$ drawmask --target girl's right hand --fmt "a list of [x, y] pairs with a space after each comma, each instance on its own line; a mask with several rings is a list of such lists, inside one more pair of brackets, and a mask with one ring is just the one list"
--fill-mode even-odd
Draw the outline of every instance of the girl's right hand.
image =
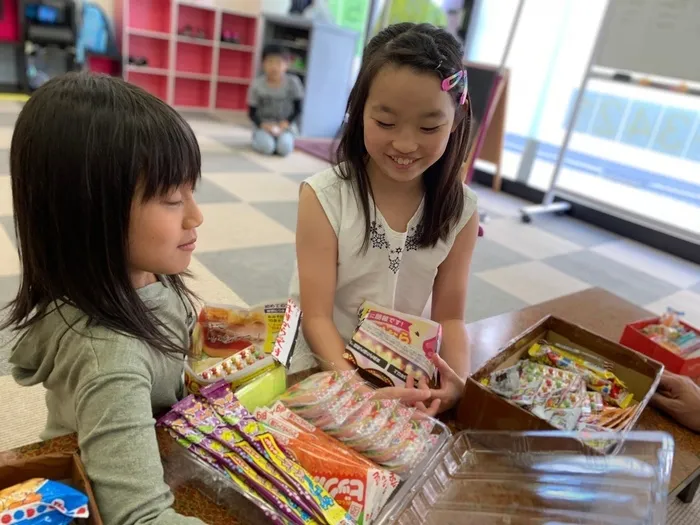
[[424, 382], [419, 383], [419, 387], [415, 389], [415, 384], [413, 376], [409, 376], [405, 387], [386, 387], [378, 389], [374, 391], [373, 399], [395, 399], [401, 401], [404, 405], [413, 406], [425, 407], [425, 404], [431, 396], [431, 392]]

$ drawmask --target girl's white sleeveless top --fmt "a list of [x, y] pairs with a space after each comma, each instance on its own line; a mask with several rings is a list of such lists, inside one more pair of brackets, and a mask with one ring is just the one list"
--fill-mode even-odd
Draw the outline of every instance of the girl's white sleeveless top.
[[[347, 341], [351, 338], [357, 323], [358, 310], [365, 300], [405, 313], [421, 316], [428, 305], [438, 268], [450, 252], [456, 236], [466, 224], [477, 208], [477, 196], [464, 184], [464, 208], [459, 222], [445, 241], [439, 241], [434, 248], [420, 249], [417, 244], [418, 229], [423, 210], [423, 202], [410, 220], [406, 233], [392, 231], [377, 208], [371, 215], [371, 226], [367, 252], [361, 250], [365, 232], [365, 221], [361, 203], [357, 198], [351, 182], [340, 179], [331, 168], [313, 176], [305, 181], [314, 191], [338, 239], [338, 260], [334, 310], [334, 322], [342, 338]], [[316, 362], [301, 333], [289, 368], [291, 374], [315, 366]], [[290, 288], [290, 296], [298, 300], [299, 296], [298, 268], [295, 269]]]

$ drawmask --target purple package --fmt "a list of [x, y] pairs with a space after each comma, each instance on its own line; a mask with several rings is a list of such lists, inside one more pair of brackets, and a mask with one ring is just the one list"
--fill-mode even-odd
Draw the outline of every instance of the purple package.
[[301, 493], [318, 511], [319, 516], [330, 525], [338, 525], [353, 524], [354, 520], [348, 514], [318, 482], [302, 467], [287, 457], [277, 444], [273, 436], [242, 405], [235, 396], [227, 383], [219, 382], [202, 389], [201, 393], [221, 418], [229, 425], [239, 431], [243, 438], [247, 441], [264, 457], [273, 464], [284, 477], [296, 487], [301, 487]]
[[188, 396], [174, 406], [173, 410], [185, 418], [188, 423], [202, 433], [224, 445], [232, 452], [247, 462], [249, 466], [270, 481], [288, 500], [296, 505], [301, 518], [306, 522], [310, 516], [314, 516], [314, 510], [300, 495], [298, 488], [287, 483], [280, 473], [260, 454], [234, 429], [228, 427], [212, 408], [193, 396]]
[[160, 419], [158, 424], [170, 429], [183, 438], [199, 446], [209, 453], [222, 465], [228, 470], [245, 479], [247, 486], [256, 492], [293, 523], [297, 525], [309, 525], [302, 518], [295, 513], [284, 496], [270, 482], [258, 475], [256, 471], [252, 469], [240, 458], [234, 454], [228, 452], [222, 444], [206, 436], [193, 427], [181, 416], [175, 412], [170, 412]]

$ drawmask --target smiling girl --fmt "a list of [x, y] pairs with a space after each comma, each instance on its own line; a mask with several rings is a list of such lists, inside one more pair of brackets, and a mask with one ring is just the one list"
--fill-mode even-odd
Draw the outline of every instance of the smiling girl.
[[[348, 370], [352, 366], [342, 358], [344, 349], [356, 326], [358, 309], [365, 300], [412, 315], [421, 315], [429, 307], [432, 319], [443, 325], [442, 357], [459, 376], [466, 377], [469, 372], [469, 352], [464, 320], [469, 268], [478, 232], [475, 194], [462, 182], [461, 165], [466, 157], [470, 131], [470, 103], [460, 44], [450, 34], [429, 24], [402, 23], [388, 27], [372, 39], [365, 50], [362, 65], [347, 105], [348, 118], [338, 148], [339, 165], [307, 179], [301, 188], [297, 234], [298, 278], [293, 279], [291, 296], [299, 297], [304, 314], [302, 339], [293, 358], [292, 373], [314, 366], [316, 357], [332, 368]], [[461, 394], [455, 381], [447, 381], [431, 393], [430, 412], [443, 411], [453, 406]]]

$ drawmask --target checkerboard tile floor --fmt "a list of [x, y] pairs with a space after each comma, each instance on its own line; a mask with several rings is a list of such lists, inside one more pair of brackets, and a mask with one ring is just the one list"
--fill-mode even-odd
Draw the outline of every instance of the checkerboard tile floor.
[[[466, 321], [472, 321], [595, 286], [603, 287], [637, 304], [659, 313], [669, 305], [684, 311], [691, 322], [700, 324], [700, 267], [567, 217], [544, 217], [527, 226], [518, 221], [518, 208], [523, 204], [518, 199], [477, 186], [481, 210], [488, 213], [490, 221], [485, 224], [485, 236], [478, 241], [473, 263]], [[212, 289], [202, 290], [205, 299], [210, 300], [208, 293], [226, 287], [238, 301], [250, 304], [286, 295], [294, 261], [294, 238], [299, 182], [311, 174], [327, 167], [326, 163], [297, 151], [286, 158], [260, 156], [248, 149], [249, 131], [242, 127], [201, 115], [187, 117], [198, 137], [203, 157], [203, 179], [197, 193], [205, 219], [199, 234], [199, 243], [195, 258], [196, 274], [207, 272]], [[21, 104], [6, 101], [0, 109], [0, 140], [0, 304], [12, 298], [18, 284], [19, 268], [14, 239], [10, 185], [7, 160], [13, 124]], [[7, 369], [0, 364], [0, 372]]]
[[[595, 286], [603, 287], [620, 296], [655, 312], [661, 312], [668, 306], [685, 311], [690, 322], [700, 325], [700, 267], [690, 263], [567, 217], [544, 217], [527, 226], [519, 222], [518, 210], [523, 201], [477, 186], [481, 211], [487, 212], [490, 219], [485, 225], [485, 236], [478, 241], [470, 281], [466, 320], [473, 321]], [[264, 300], [286, 296], [295, 258], [294, 246], [298, 188], [300, 181], [329, 165], [303, 153], [295, 152], [286, 158], [260, 156], [248, 149], [249, 131], [242, 127], [200, 115], [187, 117], [198, 137], [203, 156], [203, 179], [197, 194], [205, 218], [192, 268], [195, 275], [194, 287], [206, 301], [254, 304]], [[19, 267], [15, 248], [8, 163], [8, 153], [14, 120], [21, 107], [18, 103], [2, 103], [0, 109], [0, 142], [0, 304], [12, 298], [18, 284]], [[7, 374], [6, 349], [0, 351], [0, 375]]]

